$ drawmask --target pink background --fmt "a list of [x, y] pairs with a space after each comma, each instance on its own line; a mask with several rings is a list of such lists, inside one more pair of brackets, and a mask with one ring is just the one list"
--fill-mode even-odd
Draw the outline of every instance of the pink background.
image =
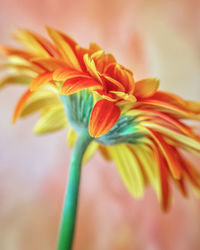
[[[97, 41], [106, 51], [114, 54], [120, 63], [133, 70], [136, 79], [143, 77], [158, 77], [161, 81], [161, 89], [174, 92], [186, 98], [200, 100], [200, 94], [200, 10], [200, 2], [196, 0], [172, 0], [166, 1], [146, 0], [88, 0], [84, 1], [52, 0], [0, 0], [0, 42], [14, 44], [9, 35], [18, 27], [28, 28], [44, 34], [44, 24], [62, 30], [79, 42], [83, 46], [88, 46], [90, 41]], [[71, 151], [66, 144], [66, 130], [43, 136], [34, 136], [31, 130], [38, 117], [38, 115], [19, 121], [14, 127], [11, 123], [12, 112], [16, 102], [23, 91], [23, 87], [15, 87], [9, 86], [0, 92], [0, 225], [0, 250], [54, 250], [56, 246], [56, 239], [70, 155]], [[143, 200], [134, 200], [126, 191], [113, 164], [105, 162], [97, 152], [92, 160], [83, 167], [78, 220], [74, 250], [200, 250], [200, 201], [192, 192], [189, 200], [184, 200], [178, 192], [174, 189], [174, 201], [169, 214], [163, 214], [153, 192], [149, 187]]]

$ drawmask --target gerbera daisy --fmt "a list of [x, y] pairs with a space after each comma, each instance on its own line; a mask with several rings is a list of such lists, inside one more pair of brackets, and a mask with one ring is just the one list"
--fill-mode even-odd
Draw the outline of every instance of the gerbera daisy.
[[51, 28], [46, 28], [52, 41], [47, 40], [39, 35], [27, 30], [19, 30], [14, 37], [27, 48], [19, 49], [1, 45], [1, 50], [7, 55], [5, 64], [0, 68], [5, 68], [10, 70], [7, 76], [0, 82], [1, 88], [9, 83], [26, 85], [27, 89], [17, 104], [13, 116], [13, 124], [20, 118], [36, 112], [40, 113], [41, 117], [33, 129], [35, 133], [40, 134], [62, 129], [69, 125], [68, 135], [67, 139], [70, 146], [74, 145], [77, 135], [79, 135], [72, 157], [67, 197], [64, 209], [58, 249], [71, 249], [76, 211], [81, 161], [89, 159], [98, 149], [105, 159], [114, 161], [125, 185], [131, 194], [135, 197], [142, 197], [145, 189], [149, 184], [154, 189], [164, 210], [168, 208], [171, 196], [170, 179], [174, 182], [183, 195], [187, 197], [186, 181], [190, 181], [196, 190], [200, 190], [200, 175], [196, 168], [183, 156], [182, 150], [200, 156], [200, 139], [192, 127], [188, 126], [186, 120], [200, 120], [200, 102], [187, 101], [171, 93], [158, 91], [159, 82], [156, 78], [143, 79], [136, 82], [131, 71], [119, 64], [111, 54], [106, 54], [96, 43], [91, 43], [88, 49], [83, 48], [65, 34]]

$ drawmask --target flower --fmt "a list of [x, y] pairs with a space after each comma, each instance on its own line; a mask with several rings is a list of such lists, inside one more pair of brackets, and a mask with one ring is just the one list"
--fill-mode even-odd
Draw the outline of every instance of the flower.
[[89, 49], [82, 48], [74, 41], [63, 33], [51, 28], [46, 28], [53, 43], [30, 31], [20, 29], [15, 35], [16, 39], [25, 45], [26, 49], [18, 49], [6, 46], [0, 48], [7, 56], [7, 62], [3, 67], [12, 71], [0, 82], [1, 88], [9, 83], [24, 84], [27, 89], [16, 105], [13, 117], [13, 124], [20, 118], [40, 111], [41, 116], [34, 129], [36, 133], [41, 134], [65, 128], [68, 122], [71, 126], [68, 133], [68, 143], [72, 147], [76, 139], [76, 134], [83, 130], [88, 130], [90, 135], [94, 139], [88, 148], [84, 156], [85, 162], [98, 149], [106, 160], [113, 160], [126, 186], [132, 195], [136, 197], [142, 197], [146, 187], [150, 184], [156, 192], [164, 210], [168, 209], [171, 198], [171, 189], [170, 180], [172, 180], [184, 196], [188, 195], [185, 182], [190, 181], [196, 190], [200, 190], [200, 172], [187, 160], [182, 151], [187, 151], [193, 154], [200, 155], [200, 138], [191, 127], [184, 120], [200, 120], [200, 102], [187, 101], [171, 93], [158, 91], [159, 83], [158, 79], [152, 78], [135, 81], [132, 72], [119, 64], [111, 54], [106, 54], [96, 43], [91, 43]]

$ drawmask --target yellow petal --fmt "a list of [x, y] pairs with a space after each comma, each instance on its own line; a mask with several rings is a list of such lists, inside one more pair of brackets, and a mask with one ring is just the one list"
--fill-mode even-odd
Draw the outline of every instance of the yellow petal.
[[[89, 145], [85, 152], [83, 157], [83, 161], [82, 163], [84, 164], [89, 161], [97, 149], [99, 144], [94, 141], [92, 141]], [[71, 147], [73, 147], [77, 139], [77, 134], [74, 130], [73, 128], [69, 128], [69, 130], [67, 136], [67, 144]]]
[[145, 182], [144, 177], [138, 162], [134, 154], [133, 154], [128, 146], [121, 144], [123, 145], [112, 146], [108, 147], [109, 152], [111, 155], [114, 162], [115, 162], [120, 175], [125, 185], [133, 196], [136, 197], [142, 197], [144, 192]]
[[77, 137], [77, 135], [73, 128], [70, 127], [67, 135], [67, 144], [71, 147], [73, 147], [76, 141]]
[[149, 181], [152, 185], [156, 192], [158, 191], [159, 179], [159, 175], [158, 168], [153, 158], [153, 156], [149, 147], [145, 145], [141, 144], [141, 145], [132, 146], [142, 166]]
[[65, 112], [63, 106], [61, 106], [59, 105], [58, 107], [54, 106], [54, 108], [48, 109], [47, 110], [42, 116], [36, 124], [34, 128], [34, 132], [37, 134], [41, 134], [50, 132], [62, 129], [66, 127], [67, 123]]
[[63, 106], [60, 99], [58, 95], [53, 92], [49, 90], [39, 90], [41, 91], [34, 92], [27, 102], [20, 116], [23, 117], [25, 117], [38, 111], [43, 111], [41, 110], [48, 108], [46, 107], [56, 106], [54, 105], [59, 106], [57, 105]]
[[96, 151], [98, 147], [98, 143], [94, 141], [92, 141], [89, 145], [84, 154], [83, 159], [83, 164], [84, 164], [89, 161]]
[[158, 80], [154, 78], [147, 78], [149, 79], [144, 79], [140, 81], [138, 81], [135, 83], [135, 87], [134, 94], [136, 97], [145, 98], [152, 96], [157, 90], [159, 86], [159, 80]]
[[51, 44], [46, 39], [27, 30], [21, 30], [19, 29], [14, 35], [15, 38], [22, 43], [33, 53], [41, 56], [48, 57], [52, 56], [52, 55], [48, 47], [52, 49], [53, 48]]
[[11, 75], [9, 76], [8, 76], [4, 78], [0, 81], [0, 88], [6, 86], [8, 84], [17, 84], [28, 85], [30, 83], [31, 79], [30, 77], [21, 75]]

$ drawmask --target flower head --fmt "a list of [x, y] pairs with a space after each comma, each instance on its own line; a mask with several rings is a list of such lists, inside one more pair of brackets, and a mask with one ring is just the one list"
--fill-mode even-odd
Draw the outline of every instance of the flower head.
[[125, 184], [130, 192], [136, 197], [142, 197], [145, 187], [149, 184], [153, 187], [162, 203], [164, 209], [168, 208], [171, 195], [171, 190], [169, 182], [171, 178], [185, 197], [188, 193], [184, 181], [189, 180], [195, 189], [200, 189], [200, 174], [184, 156], [180, 150], [187, 151], [194, 154], [200, 155], [200, 140], [195, 131], [183, 120], [200, 120], [200, 103], [184, 100], [174, 94], [158, 91], [159, 81], [153, 78], [136, 81], [131, 71], [120, 65], [111, 54], [106, 54], [96, 43], [91, 43], [89, 49], [82, 48], [74, 41], [63, 33], [47, 27], [48, 33], [52, 42], [32, 32], [25, 30], [21, 30], [16, 33], [15, 38], [25, 45], [26, 49], [18, 49], [5, 46], [1, 46], [1, 50], [7, 55], [7, 62], [4, 67], [11, 69], [11, 73], [0, 82], [1, 87], [9, 83], [24, 84], [28, 88], [16, 105], [13, 117], [13, 123], [17, 121], [19, 117], [24, 117], [37, 111], [41, 113], [41, 117], [33, 130], [37, 133], [44, 133], [64, 128], [69, 121], [71, 127], [68, 134], [68, 143], [73, 146], [77, 133], [83, 129], [89, 131], [90, 136], [94, 138], [85, 155], [85, 160], [91, 156], [97, 148], [106, 159], [114, 161]]

